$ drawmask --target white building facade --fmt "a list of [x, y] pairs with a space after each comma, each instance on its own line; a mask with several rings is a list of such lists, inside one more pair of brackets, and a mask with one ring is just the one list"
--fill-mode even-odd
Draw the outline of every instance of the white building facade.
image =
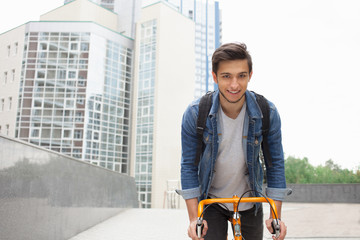
[[132, 155], [133, 172], [137, 185], [142, 207], [161, 208], [165, 206], [167, 185], [168, 181], [180, 179], [180, 170], [181, 148], [180, 138], [182, 114], [187, 106], [193, 99], [195, 54], [194, 47], [194, 35], [195, 23], [190, 19], [176, 11], [166, 3], [160, 2], [143, 8], [141, 14], [141, 18], [137, 24], [135, 66], [135, 83], [133, 120]]
[[14, 137], [15, 135], [16, 117], [18, 102], [20, 79], [22, 68], [23, 51], [25, 26], [21, 26], [17, 28], [0, 35], [0, 108], [0, 133], [9, 136]]
[[[135, 24], [138, 19], [140, 14], [140, 10], [141, 0], [90, 0], [98, 5], [107, 9], [117, 14], [117, 18], [115, 22], [119, 25], [116, 31], [121, 33], [132, 38], [136, 37], [135, 36]], [[75, 0], [65, 0], [64, 3], [66, 4], [71, 2]]]

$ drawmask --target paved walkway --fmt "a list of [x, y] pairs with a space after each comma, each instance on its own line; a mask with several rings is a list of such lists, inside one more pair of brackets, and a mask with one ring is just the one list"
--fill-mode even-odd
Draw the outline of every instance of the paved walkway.
[[[103, 222], [72, 238], [69, 240], [139, 240], [143, 239], [150, 240], [187, 240], [187, 228], [188, 220], [186, 210], [154, 209], [130, 209], [124, 211], [116, 216]], [[318, 240], [323, 239], [342, 239], [346, 240], [355, 239], [360, 239], [360, 204], [312, 204], [290, 203], [283, 203], [283, 209], [282, 218], [286, 223], [288, 227], [287, 239], [303, 239], [310, 240], [314, 239]], [[265, 206], [264, 210], [266, 219], [269, 215], [269, 211]], [[270, 235], [266, 231], [263, 239], [271, 239]]]

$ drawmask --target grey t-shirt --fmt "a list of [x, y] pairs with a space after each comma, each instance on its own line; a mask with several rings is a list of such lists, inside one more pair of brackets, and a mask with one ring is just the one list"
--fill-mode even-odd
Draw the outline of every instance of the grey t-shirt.
[[[220, 129], [218, 130], [219, 138], [219, 148], [217, 158], [215, 163], [214, 176], [209, 192], [209, 196], [212, 198], [230, 198], [236, 195], [239, 197], [246, 191], [251, 189], [248, 184], [247, 165], [242, 143], [244, 121], [246, 109], [246, 105], [245, 103], [236, 119], [229, 118], [222, 110], [221, 105], [219, 108], [218, 118], [220, 125]], [[253, 203], [241, 203], [238, 209], [241, 211], [249, 209], [253, 207]], [[233, 211], [233, 204], [226, 204], [229, 210]], [[245, 197], [251, 196], [251, 194], [247, 194]]]

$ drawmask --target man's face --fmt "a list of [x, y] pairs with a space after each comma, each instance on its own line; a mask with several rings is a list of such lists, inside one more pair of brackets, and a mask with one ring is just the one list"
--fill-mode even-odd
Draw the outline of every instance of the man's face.
[[229, 103], [236, 103], [243, 99], [244, 94], [247, 89], [248, 83], [251, 78], [253, 72], [249, 73], [249, 69], [248, 64], [246, 59], [242, 60], [238, 60], [224, 61], [219, 63], [217, 74], [212, 73], [214, 81], [218, 84], [218, 86], [220, 93], [220, 102], [225, 104], [225, 101]]

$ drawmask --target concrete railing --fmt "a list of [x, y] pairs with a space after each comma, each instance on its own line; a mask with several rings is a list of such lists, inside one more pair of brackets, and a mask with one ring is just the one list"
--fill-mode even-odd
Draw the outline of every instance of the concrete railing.
[[68, 239], [96, 224], [117, 214], [124, 208], [139, 207], [138, 203], [135, 182], [132, 177], [111, 171], [50, 151], [19, 141], [5, 137], [0, 135], [0, 240], [26, 240], [30, 239], [43, 240], [61, 240]]
[[285, 199], [288, 202], [315, 203], [360, 203], [360, 184], [288, 184], [287, 187], [292, 189], [293, 193]]

